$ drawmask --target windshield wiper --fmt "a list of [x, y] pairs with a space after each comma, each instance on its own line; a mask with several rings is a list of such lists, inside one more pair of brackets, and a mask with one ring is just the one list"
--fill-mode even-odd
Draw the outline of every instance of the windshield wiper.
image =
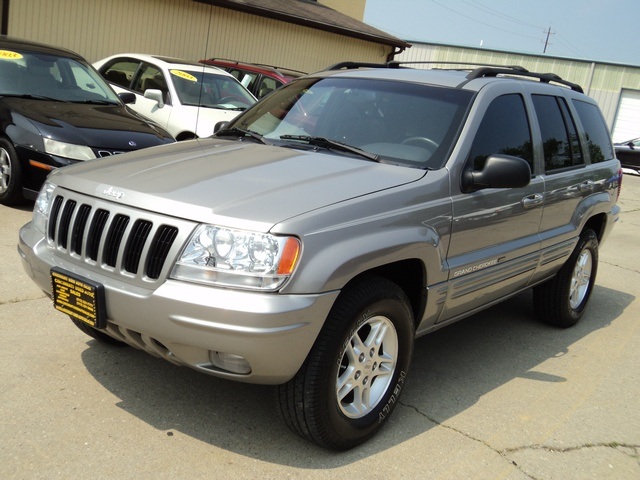
[[323, 137], [319, 137], [303, 135], [281, 135], [279, 139], [286, 140], [292, 140], [303, 141], [310, 145], [328, 149], [332, 149], [355, 154], [360, 156], [368, 160], [378, 162], [379, 156], [356, 147], [334, 140]]
[[71, 103], [86, 104], [107, 105], [118, 105], [118, 103], [113, 101], [106, 100], [92, 99], [87, 99], [85, 100], [77, 100], [71, 101]]
[[40, 95], [24, 94], [12, 94], [2, 93], [0, 96], [5, 97], [10, 97], [26, 99], [32, 99], [39, 100], [52, 101], [64, 103], [71, 103], [66, 100], [55, 98]]
[[252, 131], [239, 128], [232, 128], [230, 129], [222, 129], [213, 135], [217, 137], [230, 136], [240, 137], [238, 138], [241, 139], [249, 137], [263, 144], [267, 145], [271, 145], [271, 143], [265, 140], [263, 136], [257, 133]]

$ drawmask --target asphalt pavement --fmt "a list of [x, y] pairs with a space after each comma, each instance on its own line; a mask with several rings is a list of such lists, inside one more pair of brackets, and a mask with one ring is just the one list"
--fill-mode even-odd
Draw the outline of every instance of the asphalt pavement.
[[626, 174], [623, 181], [620, 221], [601, 248], [597, 283], [586, 314], [575, 328], [561, 330], [538, 323], [534, 316], [529, 292], [417, 341], [411, 374], [393, 418], [375, 438], [350, 452], [338, 453], [323, 450], [291, 434], [276, 413], [272, 387], [231, 383], [173, 365], [129, 347], [109, 347], [83, 334], [32, 284], [22, 268], [16, 248], [19, 227], [30, 220], [32, 204], [19, 209], [0, 206], [0, 479], [225, 479], [229, 478], [434, 479], [640, 480], [640, 302], [636, 299], [640, 294], [640, 176]]

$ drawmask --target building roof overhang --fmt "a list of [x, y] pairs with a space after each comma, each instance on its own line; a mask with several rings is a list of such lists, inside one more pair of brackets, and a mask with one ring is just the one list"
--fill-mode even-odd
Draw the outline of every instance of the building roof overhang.
[[408, 48], [412, 45], [358, 20], [311, 0], [193, 0], [193, 1], [242, 12], [324, 31], [402, 49]]

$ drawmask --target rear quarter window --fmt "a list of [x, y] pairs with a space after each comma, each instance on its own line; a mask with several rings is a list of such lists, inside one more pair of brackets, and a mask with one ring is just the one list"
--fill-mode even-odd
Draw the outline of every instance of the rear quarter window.
[[582, 101], [574, 99], [572, 103], [577, 112], [584, 129], [591, 160], [591, 163], [598, 163], [607, 160], [612, 159], [614, 155], [609, 133], [607, 127], [600, 111], [596, 105]]
[[546, 172], [583, 165], [584, 161], [576, 128], [564, 98], [547, 95], [531, 95], [534, 105], [542, 137], [545, 165]]

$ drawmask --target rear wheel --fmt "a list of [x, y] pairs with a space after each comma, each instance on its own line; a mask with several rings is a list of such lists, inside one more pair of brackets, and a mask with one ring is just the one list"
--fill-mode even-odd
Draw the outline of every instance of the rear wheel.
[[413, 314], [405, 293], [395, 284], [385, 279], [374, 277], [358, 283], [343, 292], [328, 317], [324, 327], [302, 368], [292, 380], [278, 389], [281, 413], [289, 427], [298, 434], [326, 448], [345, 450], [360, 444], [375, 434], [386, 421], [397, 403], [407, 375], [413, 350], [414, 334]]
[[94, 328], [83, 322], [77, 319], [71, 318], [72, 322], [83, 332], [87, 335], [101, 342], [117, 346], [126, 346], [127, 344], [116, 339], [108, 335], [102, 331]]
[[546, 323], [565, 328], [575, 325], [580, 319], [583, 314], [591, 294], [596, 277], [598, 260], [598, 240], [594, 230], [586, 229], [581, 235], [575, 250], [554, 278], [534, 288], [534, 304], [537, 316]]
[[21, 166], [16, 152], [11, 142], [4, 138], [0, 138], [0, 203], [8, 206], [15, 205], [22, 203], [24, 199], [22, 192], [22, 177]]

